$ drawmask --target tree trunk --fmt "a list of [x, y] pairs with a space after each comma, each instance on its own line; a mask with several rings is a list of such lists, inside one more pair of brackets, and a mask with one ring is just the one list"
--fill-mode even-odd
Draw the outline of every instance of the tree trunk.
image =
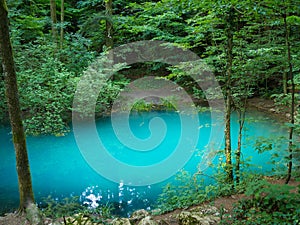
[[227, 174], [227, 176], [228, 182], [233, 183], [233, 174], [232, 159], [231, 146], [231, 113], [232, 109], [231, 88], [232, 64], [233, 60], [233, 52], [232, 54], [233, 46], [233, 27], [232, 23], [233, 17], [233, 9], [230, 9], [228, 16], [227, 14], [226, 27], [227, 25], [226, 32], [227, 41], [226, 52], [227, 59], [226, 78], [226, 101], [225, 122], [225, 148], [226, 166], [225, 170]]
[[61, 0], [61, 19], [60, 23], [61, 21], [60, 32], [60, 49], [64, 48], [63, 47], [64, 33], [64, 0]]
[[291, 83], [292, 90], [291, 91], [292, 96], [291, 115], [291, 119], [290, 121], [291, 125], [289, 129], [289, 143], [288, 148], [289, 154], [288, 159], [287, 172], [286, 185], [289, 182], [292, 175], [292, 170], [293, 162], [292, 164], [293, 156], [293, 136], [295, 120], [294, 121], [295, 113], [295, 87], [293, 71], [291, 60], [291, 48], [289, 38], [289, 30], [286, 18], [286, 13], [284, 16], [285, 41], [285, 43], [287, 50], [287, 59], [289, 70], [288, 72]]
[[50, 9], [52, 24], [52, 31], [53, 41], [54, 41], [57, 46], [58, 44], [58, 34], [56, 25], [57, 25], [56, 7], [56, 1], [54, 0], [50, 0]]
[[233, 176], [231, 154], [231, 113], [231, 106], [230, 93], [231, 93], [228, 89], [226, 93], [227, 97], [226, 103], [225, 122], [225, 152], [226, 162], [226, 166], [225, 171], [226, 169], [227, 177], [229, 182], [233, 182]]
[[[235, 167], [236, 179], [236, 184], [239, 184], [240, 182], [240, 161], [242, 145], [242, 133], [245, 120], [245, 115], [246, 113], [245, 108], [243, 109], [239, 109], [238, 111], [239, 123], [238, 140], [238, 144], [236, 154], [236, 163]], [[247, 104], [243, 105], [246, 106], [246, 105]]]
[[19, 210], [24, 211], [30, 204], [34, 203], [34, 197], [32, 187], [31, 177], [27, 152], [25, 135], [24, 133], [19, 102], [17, 82], [16, 74], [12, 50], [12, 46], [10, 40], [9, 34], [8, 19], [7, 15], [8, 11], [5, 0], [0, 0], [0, 50], [2, 59], [2, 63], [4, 74], [6, 93], [8, 108], [12, 131], [14, 148], [15, 148], [16, 158], [16, 162], [18, 177], [19, 191], [20, 199], [20, 203]]
[[284, 71], [283, 74], [283, 81], [282, 79], [283, 85], [283, 92], [284, 94], [288, 94], [287, 88], [288, 74], [288, 73]]
[[112, 15], [112, 0], [105, 0], [106, 16], [106, 48], [110, 50], [111, 49], [113, 48], [113, 32]]

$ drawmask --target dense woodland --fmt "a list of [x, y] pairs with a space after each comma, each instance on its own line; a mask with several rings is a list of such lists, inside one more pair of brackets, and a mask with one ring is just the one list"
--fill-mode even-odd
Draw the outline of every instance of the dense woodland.
[[[285, 158], [287, 167], [284, 172], [287, 182], [297, 174], [299, 159], [295, 152], [299, 151], [295, 137], [300, 131], [299, 123], [300, 59], [300, 0], [239, 1], [235, 0], [212, 1], [208, 0], [171, 0], [149, 1], [105, 0], [85, 0], [81, 1], [63, 0], [7, 0], [10, 35], [13, 51], [18, 85], [20, 106], [25, 131], [27, 135], [63, 135], [68, 132], [71, 119], [73, 97], [77, 84], [86, 68], [98, 57], [117, 46], [141, 40], [160, 40], [172, 43], [176, 46], [190, 50], [198, 55], [212, 70], [221, 86], [226, 104], [225, 123], [225, 182], [231, 184], [232, 189], [240, 184], [241, 139], [247, 103], [247, 99], [255, 97], [271, 99], [289, 116], [287, 123], [290, 134], [286, 137], [289, 143]], [[206, 97], [188, 74], [183, 73], [180, 69], [161, 63], [148, 62], [135, 64], [121, 70], [105, 83], [98, 97], [97, 115], [106, 115], [118, 94], [129, 82], [141, 77], [148, 76], [164, 77], [180, 85], [191, 95], [198, 106], [203, 106]], [[239, 118], [240, 132], [238, 149], [232, 152], [230, 134], [230, 116], [233, 111], [237, 111]], [[9, 123], [8, 109], [5, 94], [4, 74], [1, 70], [0, 77], [0, 124]], [[231, 162], [235, 157], [235, 163]]]
[[[150, 2], [138, 1], [132, 2], [128, 1], [102, 1], [51, 1], [52, 7], [48, 1], [8, 1], [10, 28], [20, 92], [20, 100], [27, 134], [61, 134], [67, 130], [71, 112], [72, 98], [77, 83], [82, 73], [93, 60], [109, 48], [136, 41], [145, 40], [163, 40], [191, 50], [211, 66], [220, 83], [224, 88], [224, 94], [228, 74], [230, 69], [232, 91], [231, 95], [237, 98], [254, 96], [275, 97], [279, 100], [288, 101], [286, 94], [291, 92], [291, 75], [294, 75], [294, 82], [299, 84], [299, 26], [300, 22], [298, 1], [259, 1], [255, 2], [245, 1], [156, 1]], [[172, 80], [187, 88], [191, 82], [189, 77], [165, 65], [150, 63], [145, 65], [131, 65], [134, 72], [120, 73], [109, 83], [99, 98], [103, 107], [99, 107], [100, 111], [105, 111], [121, 89], [132, 79], [147, 75], [168, 76]], [[0, 117], [2, 121], [8, 118], [3, 89], [3, 79], [1, 79]], [[201, 99], [201, 91], [190, 87], [190, 93]]]

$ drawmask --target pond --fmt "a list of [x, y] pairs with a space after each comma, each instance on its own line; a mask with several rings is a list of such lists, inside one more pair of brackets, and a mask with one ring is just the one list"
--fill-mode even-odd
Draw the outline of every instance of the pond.
[[[196, 144], [192, 140], [193, 136], [189, 134], [187, 129], [184, 136], [181, 131], [180, 114], [176, 112], [154, 112], [133, 113], [130, 115], [129, 122], [132, 133], [142, 140], [151, 140], [150, 136], [157, 133], [165, 137], [161, 140], [155, 137], [155, 146], [144, 151], [137, 151], [123, 144], [113, 128], [109, 117], [97, 120], [96, 124], [98, 133], [108, 153], [114, 158], [128, 166], [134, 167], [137, 169], [149, 166], [149, 183], [145, 182], [140, 185], [130, 185], [125, 179], [115, 183], [113, 177], [121, 178], [126, 171], [119, 171], [107, 162], [105, 166], [111, 167], [102, 174], [93, 167], [82, 150], [77, 146], [73, 131], [62, 137], [48, 136], [28, 137], [27, 141], [34, 192], [37, 202], [41, 203], [49, 196], [59, 201], [66, 197], [79, 196], [82, 203], [91, 207], [96, 207], [100, 204], [113, 203], [116, 207], [119, 215], [126, 215], [136, 209], [142, 208], [151, 209], [161, 191], [163, 186], [174, 180], [175, 173], [182, 168], [192, 173], [196, 171], [199, 162], [206, 165], [200, 157], [211, 139], [212, 129], [223, 129], [221, 124], [211, 124], [210, 113], [206, 112], [187, 116], [198, 116], [199, 122], [196, 126], [201, 132]], [[270, 152], [259, 154], [254, 150], [254, 141], [261, 137], [274, 139], [282, 135], [287, 136], [287, 131], [280, 124], [262, 113], [252, 111], [247, 114], [247, 120], [244, 133], [243, 158], [251, 158], [252, 168], [260, 172], [266, 172], [271, 171]], [[1, 127], [0, 132], [0, 212], [6, 212], [18, 206], [18, 193], [17, 176], [15, 166], [15, 158], [10, 127]], [[191, 153], [186, 159], [174, 158], [171, 164], [166, 164], [168, 173], [164, 174], [164, 169], [152, 170], [157, 165], [165, 160], [182, 146], [186, 146]], [[232, 138], [233, 148], [236, 148], [237, 132], [238, 128], [237, 117], [234, 113], [232, 119]], [[161, 122], [149, 125], [149, 121], [159, 116], [164, 122], [166, 129], [162, 129]], [[127, 175], [137, 180], [141, 180], [147, 177], [147, 171], [145, 174], [137, 173], [136, 177], [132, 174]], [[117, 119], [120, 126], [126, 123], [121, 114]], [[205, 159], [216, 163], [218, 156]], [[206, 174], [212, 173], [211, 169], [203, 167]], [[178, 139], [186, 139], [183, 145], [178, 144]], [[123, 139], [130, 135], [125, 132]], [[222, 138], [222, 131], [221, 135], [216, 138]], [[196, 124], [190, 124], [193, 128]], [[88, 142], [91, 146], [95, 144]]]

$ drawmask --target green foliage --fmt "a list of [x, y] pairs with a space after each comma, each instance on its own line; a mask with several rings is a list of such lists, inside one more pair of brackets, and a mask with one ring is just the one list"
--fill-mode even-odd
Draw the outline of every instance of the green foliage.
[[67, 70], [73, 73], [77, 76], [81, 76], [82, 73], [92, 61], [96, 58], [97, 54], [93, 51], [91, 49], [91, 44], [92, 46], [91, 40], [85, 38], [81, 35], [77, 33], [73, 34], [67, 32], [64, 36], [64, 44], [62, 49], [56, 53], [56, 57], [64, 64]]
[[[290, 161], [289, 154], [291, 154], [287, 151], [289, 142], [288, 135], [285, 136], [273, 137], [268, 138], [260, 137], [256, 140], [253, 146], [258, 153], [271, 152], [271, 156], [268, 163], [272, 164], [272, 174], [283, 178], [286, 174], [286, 164]], [[300, 150], [299, 141], [299, 136], [295, 135], [293, 139], [292, 152], [293, 150], [293, 176], [299, 177], [300, 159], [299, 148]], [[294, 127], [296, 132], [299, 126], [297, 123]], [[284, 125], [288, 128], [292, 125], [288, 123]]]
[[114, 206], [110, 203], [105, 203], [107, 204], [100, 206], [102, 207], [97, 208], [94, 210], [92, 212], [97, 214], [101, 216], [101, 217], [105, 219], [110, 218], [112, 217], [112, 213], [114, 209]]
[[[73, 2], [65, 2], [65, 24], [63, 24], [65, 31], [63, 48], [58, 50], [55, 46], [51, 46], [49, 2], [45, 0], [38, 0], [34, 2], [17, 0], [9, 2], [12, 37], [17, 61], [18, 71], [38, 71], [33, 74], [47, 77], [46, 73], [48, 65], [44, 65], [46, 61], [52, 62], [58, 60], [61, 65], [57, 65], [59, 72], [71, 77], [70, 82], [74, 84], [90, 62], [95, 59], [95, 51], [102, 52], [105, 41], [105, 20], [110, 20], [114, 26], [113, 38], [116, 46], [139, 40], [164, 40], [191, 50], [199, 55], [210, 67], [223, 87], [225, 81], [226, 55], [226, 43], [225, 30], [227, 23], [226, 17], [230, 8], [234, 8], [234, 22], [233, 69], [233, 97], [236, 108], [243, 107], [244, 99], [257, 94], [269, 96], [273, 93], [280, 93], [283, 73], [287, 71], [287, 65], [285, 39], [283, 24], [283, 16], [286, 11], [291, 44], [293, 69], [296, 80], [299, 75], [299, 24], [298, 5], [295, 0], [284, 3], [277, 1], [254, 3], [247, 1], [240, 2], [234, 1], [223, 2], [199, 1], [177, 1], [173, 0], [155, 1], [138, 1], [132, 2], [124, 0], [113, 1], [113, 18], [107, 18], [105, 14], [105, 6], [103, 1], [95, 0], [89, 0]], [[176, 82], [196, 98], [204, 99], [206, 97], [189, 76], [176, 68], [169, 68], [170, 73], [168, 78]], [[114, 82], [109, 81], [104, 93], [99, 98], [101, 106], [98, 111], [105, 112], [114, 99], [120, 89], [113, 80]], [[57, 130], [50, 127], [45, 128], [45, 132], [63, 133], [62, 128], [66, 123], [65, 117], [53, 116], [45, 115], [50, 120], [58, 120], [60, 125]], [[146, 73], [151, 73], [153, 68], [148, 67]], [[0, 101], [0, 109], [4, 105], [4, 101]], [[72, 94], [67, 93], [66, 102]], [[104, 94], [107, 90], [112, 96]], [[158, 65], [162, 68], [166, 68], [166, 65]], [[30, 126], [34, 126], [35, 122], [32, 122]], [[59, 18], [59, 6], [57, 12]], [[57, 113], [61, 110], [55, 109]], [[5, 117], [2, 113], [1, 117]]]
[[40, 67], [34, 68], [27, 68], [18, 72], [18, 80], [20, 88], [21, 107], [23, 112], [27, 113], [24, 122], [26, 133], [36, 135], [41, 133], [44, 134], [48, 134], [63, 135], [67, 130], [67, 122], [66, 118], [70, 111], [70, 107], [72, 102], [72, 98], [76, 83], [75, 75], [64, 68], [63, 64], [53, 58], [49, 57], [45, 61], [41, 63]]
[[[84, 116], [94, 116], [95, 113], [97, 117], [98, 116], [102, 116], [106, 114], [110, 109], [114, 101], [117, 97], [120, 92], [128, 82], [128, 80], [120, 78], [117, 80], [113, 80], [112, 78], [114, 74], [123, 69], [128, 68], [128, 66], [121, 64], [113, 64], [112, 67], [106, 67], [112, 62], [106, 57], [106, 53], [104, 53], [94, 61], [84, 72], [84, 77], [81, 78], [81, 88], [76, 91], [78, 96], [77, 100], [78, 104], [72, 108], [73, 112], [77, 112]], [[91, 97], [97, 97], [96, 102], [95, 111], [91, 113], [88, 109], [95, 104], [91, 101]]]
[[[249, 173], [249, 171], [242, 172], [242, 179], [238, 186], [234, 190], [232, 184], [227, 182], [227, 178], [224, 171], [224, 165], [221, 163], [218, 168], [218, 172], [214, 174], [214, 176], [208, 178], [213, 179], [213, 184], [204, 183], [204, 179], [203, 178], [207, 176], [201, 172], [197, 172], [192, 175], [188, 172], [183, 170], [176, 175], [175, 181], [166, 185], [163, 190], [158, 199], [156, 208], [160, 208], [160, 213], [171, 211], [178, 208], [187, 208], [190, 206], [203, 203], [203, 202], [210, 201], [218, 197], [227, 196], [234, 194], [238, 192], [243, 193], [248, 187], [250, 183], [261, 181], [262, 177], [260, 174]], [[245, 167], [250, 165], [246, 165]]]
[[[224, 174], [226, 174], [226, 164], [224, 159], [223, 156], [219, 156], [218, 163], [217, 165], [211, 165], [214, 174], [213, 179], [215, 180], [215, 184], [212, 187], [213, 192], [212, 192], [214, 197], [231, 195], [232, 194], [235, 192], [234, 188], [231, 182], [228, 182], [228, 177]], [[220, 152], [217, 153], [220, 154]]]
[[71, 218], [70, 218], [65, 219], [64, 217], [64, 224], [67, 225], [75, 225], [73, 224], [80, 225], [86, 225], [90, 223], [91, 222], [88, 216], [86, 216], [82, 214], [77, 214]]
[[49, 196], [47, 198], [43, 200], [44, 204], [40, 207], [43, 213], [46, 217], [57, 219], [55, 218], [60, 218], [64, 216], [70, 216], [81, 212], [87, 209], [79, 203], [79, 197], [66, 198], [61, 201], [56, 200]]
[[113, 103], [120, 93], [125, 85], [126, 85], [128, 81], [126, 80], [125, 80], [122, 82], [116, 82], [108, 80], [109, 81], [103, 81], [103, 87], [100, 91], [96, 105], [96, 113], [100, 114], [101, 115], [106, 114], [110, 109]]
[[[20, 100], [22, 109], [24, 116], [24, 123], [27, 134], [35, 135], [44, 134], [53, 134], [59, 136], [68, 131], [68, 124], [70, 121], [71, 109], [73, 98], [79, 78], [91, 61], [95, 59], [95, 54], [87, 49], [90, 42], [79, 35], [72, 35], [66, 34], [65, 47], [58, 53], [54, 53], [55, 46], [45, 39], [39, 39], [35, 42], [24, 45], [16, 45], [16, 50], [17, 54], [15, 55], [20, 93]], [[105, 84], [100, 93], [96, 113], [105, 111], [110, 108], [111, 104], [127, 81], [119, 77], [117, 80], [104, 80]], [[3, 100], [0, 104], [5, 109]], [[1, 116], [5, 115], [4, 110]]]
[[192, 205], [211, 200], [219, 196], [227, 196], [235, 193], [238, 191], [245, 194], [245, 198], [241, 200], [234, 206], [233, 213], [230, 215], [224, 212], [220, 215], [222, 219], [221, 224], [245, 224], [249, 225], [262, 224], [288, 224], [295, 225], [299, 223], [300, 213], [299, 207], [300, 201], [300, 191], [291, 186], [283, 184], [272, 184], [266, 181], [261, 175], [252, 173], [248, 170], [243, 174], [243, 178], [238, 186], [233, 191], [232, 185], [227, 183], [225, 174], [223, 169], [223, 173], [219, 173], [214, 176], [217, 182], [213, 185], [204, 185], [203, 180], [198, 179], [204, 174], [196, 173], [192, 176], [187, 171], [182, 171], [178, 174], [174, 183], [170, 184], [170, 183], [165, 186], [163, 192], [160, 196], [158, 202], [158, 208], [161, 210], [160, 213], [171, 211], [178, 208], [186, 208]]
[[178, 101], [176, 97], [177, 96], [169, 96], [162, 99], [162, 109], [168, 110], [171, 111], [176, 111], [178, 108]]
[[78, 197], [66, 198], [61, 201], [56, 200], [49, 196], [42, 201], [44, 202], [41, 208], [42, 212], [45, 217], [55, 219], [64, 218], [66, 223], [70, 225], [73, 224], [89, 224], [89, 222], [102, 224], [107, 219], [112, 217], [112, 213], [114, 209], [112, 204], [108, 203], [91, 209], [86, 207], [81, 204]]
[[106, 40], [105, 33], [105, 23], [108, 18], [106, 16], [104, 11], [102, 12], [88, 15], [86, 19], [82, 24], [80, 30], [80, 34], [84, 35], [83, 36], [91, 41], [91, 45], [90, 45], [92, 49], [97, 51], [100, 52], [104, 50], [105, 40]]
[[134, 111], [142, 112], [143, 111], [151, 111], [153, 108], [153, 104], [151, 103], [146, 102], [144, 99], [140, 99], [142, 100], [139, 100], [133, 105], [131, 110]]
[[31, 5], [30, 1], [25, 2], [21, 0], [12, 1], [8, 0], [9, 16], [11, 25], [12, 35], [12, 40], [14, 44], [22, 44], [27, 43], [36, 39], [44, 36], [44, 29], [50, 21], [48, 17], [47, 18], [47, 13], [46, 9], [48, 6], [44, 0], [39, 0], [32, 4]]
[[299, 208], [300, 200], [300, 193], [291, 192], [294, 188], [290, 186], [286, 185], [272, 184], [264, 180], [262, 180], [249, 183], [245, 193], [251, 199], [245, 199], [241, 201], [235, 206], [234, 211], [234, 216], [231, 221], [237, 221], [233, 224], [299, 224], [300, 212]]
[[202, 179], [199, 179], [196, 174], [193, 176], [186, 171], [183, 170], [177, 174], [174, 183], [168, 183], [164, 188], [157, 201], [157, 208], [159, 208], [161, 213], [173, 210], [177, 208], [186, 208], [193, 205], [201, 203], [207, 200], [211, 197], [211, 185], [205, 186]]
[[[292, 101], [292, 96], [289, 92], [289, 94], [285, 94], [281, 93], [282, 94], [275, 94], [271, 95], [271, 98], [274, 98], [275, 105], [279, 107], [280, 108], [288, 108], [286, 107], [290, 108]], [[297, 99], [297, 96], [296, 97]]]
[[[79, 35], [72, 35], [66, 34], [65, 48], [55, 55], [55, 46], [46, 38], [42, 38], [36, 37], [35, 41], [25, 44], [15, 42], [14, 48], [21, 107], [23, 114], [24, 122], [26, 133], [32, 135], [47, 134], [62, 135], [68, 131], [68, 124], [70, 120], [72, 101], [78, 79], [82, 72], [88, 65], [91, 60], [95, 57], [93, 52], [87, 50], [88, 41], [83, 38]], [[0, 118], [2, 122], [7, 117], [6, 108], [4, 98], [1, 98], [0, 105], [1, 109]], [[2, 80], [0, 83], [0, 96], [4, 95]]]
[[185, 24], [183, 16], [183, 6], [187, 2], [182, 2], [179, 4], [173, 0], [164, 1], [152, 2], [151, 1], [140, 3], [130, 3], [125, 6], [126, 10], [125, 13], [117, 18], [114, 25], [119, 32], [119, 35], [116, 36], [116, 42], [119, 43], [120, 41], [125, 42], [124, 37], [130, 37], [125, 41], [148, 40], [153, 39], [169, 41], [178, 43], [186, 35], [185, 31]]
[[256, 150], [260, 153], [266, 152], [267, 151], [272, 151], [270, 150], [274, 149], [273, 147], [274, 143], [273, 142], [270, 138], [260, 137], [259, 137], [256, 141], [254, 145], [255, 149]]
[[[97, 216], [91, 212], [87, 212], [83, 213], [80, 213], [76, 214], [71, 217], [64, 217], [64, 224], [67, 225], [82, 225], [97, 224], [101, 225], [103, 224], [107, 224], [105, 220], [106, 218], [106, 217], [104, 218]], [[111, 217], [112, 216], [108, 217], [111, 218]]]
[[170, 97], [163, 98], [159, 100], [159, 102], [146, 101], [145, 99], [141, 99], [135, 102], [134, 103], [133, 105], [129, 104], [127, 109], [125, 108], [121, 110], [128, 110], [140, 112], [144, 112], [157, 110], [162, 111], [172, 111], [176, 110], [176, 105], [174, 105], [176, 102], [176, 100], [174, 96], [170, 96]]
[[[76, 86], [86, 68], [96, 59], [97, 54], [104, 51], [105, 37], [105, 22], [109, 20], [114, 26], [113, 38], [115, 46], [141, 40], [165, 40], [194, 52], [210, 66], [205, 68], [201, 62], [191, 68], [183, 64], [169, 67], [163, 64], [148, 62], [141, 68], [142, 74], [151, 74], [155, 71], [181, 86], [196, 98], [218, 98], [223, 96], [214, 96], [214, 90], [209, 90], [209, 97], [195, 84], [206, 80], [192, 80], [190, 75], [200, 71], [213, 71], [221, 86], [225, 88], [227, 60], [227, 40], [225, 31], [232, 25], [233, 42], [232, 85], [231, 89], [233, 101], [236, 109], [241, 111], [245, 106], [245, 99], [256, 95], [274, 98], [276, 104], [286, 109], [291, 103], [291, 94], [282, 94], [282, 83], [291, 84], [290, 77], [282, 78], [288, 71], [287, 47], [286, 34], [291, 46], [291, 58], [296, 87], [299, 91], [300, 79], [300, 33], [299, 4], [298, 0], [284, 1], [275, 0], [269, 1], [207, 1], [172, 0], [152, 1], [135, 1], [119, 0], [113, 1], [114, 14], [112, 18], [106, 17], [104, 0], [69, 1], [65, 3], [66, 8], [64, 28], [65, 32], [63, 49], [58, 49], [52, 43], [50, 33], [51, 24], [49, 8], [49, 2], [45, 0], [8, 0], [11, 34], [14, 47], [20, 93], [20, 97], [26, 132], [33, 135], [46, 134], [62, 135], [67, 131], [71, 116], [72, 102]], [[299, 212], [294, 205], [299, 203], [299, 195], [290, 195], [288, 187], [284, 186], [282, 190], [263, 181], [257, 181], [256, 175], [246, 173], [247, 163], [243, 162], [244, 169], [241, 182], [235, 191], [245, 190], [253, 199], [243, 202], [237, 207], [236, 216], [241, 224], [266, 224], [270, 223], [279, 224], [285, 219], [297, 223]], [[233, 193], [232, 185], [227, 183], [224, 174], [224, 165], [222, 159], [215, 177], [217, 183], [214, 187], [209, 185], [204, 189], [204, 185], [198, 174], [191, 175], [183, 171], [177, 178], [176, 184], [167, 184], [160, 198], [159, 205], [164, 212], [177, 208], [184, 208], [201, 202], [213, 196], [227, 195]], [[111, 80], [104, 76], [97, 80], [101, 87], [96, 106], [97, 116], [107, 113], [120, 92], [130, 81], [123, 76], [115, 73]], [[276, 139], [258, 139], [254, 147], [260, 152], [274, 150], [272, 161], [281, 171], [288, 160], [288, 152], [277, 150], [288, 143], [287, 137]], [[64, 202], [69, 208], [50, 200], [44, 212], [49, 215], [53, 213], [62, 216], [77, 213], [82, 209], [76, 203]], [[159, 106], [140, 100], [134, 104], [132, 110], [147, 111], [158, 108], [163, 109], [174, 110], [176, 99], [162, 99]], [[4, 84], [1, 70], [0, 79], [0, 122], [8, 118], [4, 93]], [[298, 137], [295, 137], [293, 148], [293, 168], [300, 168]], [[93, 65], [98, 68], [90, 73], [102, 74], [105, 62], [99, 61]], [[300, 134], [300, 115], [298, 106], [298, 112], [293, 126], [296, 132]], [[97, 213], [103, 216], [109, 215], [111, 210], [110, 206]], [[114, 65], [113, 73], [127, 67], [123, 65]], [[284, 29], [284, 16], [287, 16], [288, 34]], [[79, 223], [83, 223], [81, 214], [75, 220]], [[228, 20], [230, 12], [234, 14], [232, 21]], [[72, 110], [85, 112], [85, 108]], [[259, 215], [257, 221], [253, 220], [255, 215]], [[297, 102], [300, 95], [296, 95]]]

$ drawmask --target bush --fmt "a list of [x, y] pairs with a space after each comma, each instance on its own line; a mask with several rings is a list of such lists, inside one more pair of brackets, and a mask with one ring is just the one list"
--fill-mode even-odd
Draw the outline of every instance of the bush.
[[[290, 191], [295, 188], [288, 185], [271, 184], [264, 180], [249, 183], [245, 193], [250, 198], [241, 200], [234, 208], [234, 214], [232, 220], [235, 221], [234, 224], [299, 224], [300, 212], [299, 206], [300, 204], [300, 192], [297, 193]], [[298, 190], [300, 187], [298, 185]]]
[[182, 170], [180, 173], [179, 172], [175, 178], [176, 182], [167, 184], [164, 188], [158, 199], [158, 203], [157, 208], [159, 208], [161, 213], [168, 212], [166, 211], [171, 211], [178, 208], [186, 208], [193, 205], [199, 204], [205, 201], [210, 199], [212, 197], [211, 193], [213, 189], [209, 184], [205, 189], [204, 181], [199, 179], [196, 175], [192, 176], [186, 171]]

